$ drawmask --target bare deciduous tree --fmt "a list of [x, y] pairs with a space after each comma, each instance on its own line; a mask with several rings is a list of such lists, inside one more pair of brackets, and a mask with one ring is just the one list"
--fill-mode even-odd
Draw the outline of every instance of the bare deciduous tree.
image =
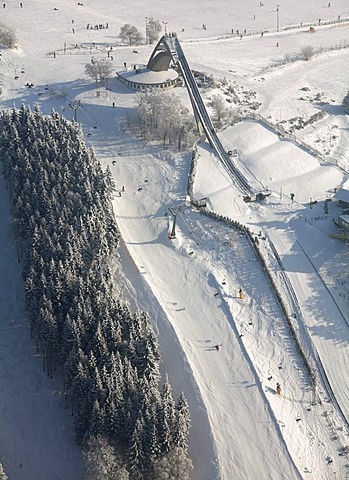
[[308, 61], [313, 57], [315, 52], [314, 47], [310, 46], [304, 46], [301, 50], [303, 57], [306, 61]]
[[159, 461], [155, 462], [154, 475], [154, 480], [190, 480], [193, 467], [191, 460], [187, 456], [185, 450], [181, 448], [176, 448], [172, 450]]
[[11, 28], [0, 22], [0, 44], [8, 48], [14, 48], [15, 45], [17, 41], [15, 33], [15, 31]]
[[108, 59], [100, 59], [98, 60], [94, 60], [93, 63], [87, 64], [85, 66], [85, 71], [86, 75], [93, 79], [97, 83], [99, 81], [107, 86], [108, 79], [111, 75], [113, 71], [112, 62]]
[[159, 37], [159, 35], [162, 30], [162, 28], [159, 20], [155, 20], [152, 16], [148, 19], [147, 28], [147, 41], [151, 44], [157, 41]]
[[143, 38], [139, 30], [134, 26], [129, 24], [125, 24], [121, 27], [120, 31], [120, 35], [121, 39], [125, 41], [130, 45], [136, 45], [142, 43]]
[[84, 450], [84, 456], [86, 472], [85, 475], [85, 480], [113, 480], [117, 479], [122, 480], [128, 480], [129, 476], [126, 469], [120, 466], [119, 466], [114, 449], [107, 441], [104, 437], [99, 436], [90, 438]]
[[142, 134], [144, 138], [160, 140], [163, 142], [164, 146], [177, 144], [179, 149], [184, 145], [191, 144], [194, 140], [195, 125], [188, 109], [182, 105], [177, 96], [172, 94], [156, 91], [151, 91], [139, 96], [138, 101], [138, 111]]
[[97, 84], [98, 82], [98, 78], [99, 78], [98, 74], [98, 70], [94, 64], [94, 63], [92, 64], [86, 64], [85, 67], [85, 74], [89, 77], [93, 79]]
[[217, 121], [220, 122], [220, 121], [225, 114], [226, 110], [225, 102], [222, 96], [220, 95], [212, 95], [211, 105], [217, 117]]

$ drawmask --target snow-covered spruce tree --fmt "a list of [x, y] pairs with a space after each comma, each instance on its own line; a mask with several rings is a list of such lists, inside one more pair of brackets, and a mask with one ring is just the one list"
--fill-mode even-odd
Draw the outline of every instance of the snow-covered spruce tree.
[[37, 337], [39, 344], [39, 350], [43, 353], [44, 367], [48, 375], [52, 378], [55, 362], [55, 360], [58, 356], [57, 348], [58, 344], [58, 337], [57, 324], [54, 313], [52, 303], [48, 298], [43, 298], [42, 305], [39, 311], [39, 314], [37, 322]]
[[135, 480], [141, 480], [144, 478], [143, 473], [145, 469], [145, 464], [146, 460], [144, 455], [143, 444], [144, 424], [143, 419], [141, 414], [136, 420], [134, 426], [133, 431], [130, 437], [129, 446], [129, 459], [131, 478]]
[[43, 117], [38, 110], [33, 113], [25, 106], [18, 111], [0, 112], [0, 154], [2, 168], [11, 197], [13, 220], [25, 286], [25, 304], [38, 350], [43, 356], [44, 369], [51, 377], [56, 369], [63, 375], [63, 391], [67, 405], [71, 405], [74, 418], [76, 440], [84, 446], [91, 436], [101, 435], [117, 450], [120, 461], [136, 475], [147, 480], [153, 478], [154, 464], [179, 445], [185, 446], [189, 420], [180, 422], [181, 416], [172, 398], [171, 388], [167, 380], [161, 393], [159, 389], [159, 350], [149, 319], [145, 313], [134, 314], [123, 300], [115, 298], [113, 279], [108, 266], [108, 257], [114, 253], [118, 243], [118, 235], [111, 208], [113, 180], [109, 171], [104, 172], [91, 150], [86, 149], [79, 127], [53, 112], [51, 117]]
[[158, 429], [161, 449], [162, 453], [166, 454], [172, 449], [174, 445], [173, 441], [173, 437], [175, 421], [175, 403], [173, 399], [171, 387], [166, 376], [164, 384], [162, 389], [161, 396], [161, 402], [158, 409]]
[[89, 434], [93, 436], [103, 434], [105, 434], [105, 422], [104, 409], [102, 409], [98, 400], [96, 399], [94, 403], [91, 415], [89, 429]]
[[72, 409], [74, 416], [75, 437], [80, 445], [87, 434], [91, 418], [89, 417], [92, 413], [94, 405], [90, 408], [88, 396], [89, 392], [90, 382], [88, 375], [88, 371], [85, 365], [79, 362], [76, 369], [76, 373], [73, 379], [70, 391], [70, 396], [72, 404]]
[[188, 404], [183, 394], [183, 392], [178, 399], [176, 406], [175, 418], [174, 422], [173, 435], [173, 444], [177, 447], [181, 448], [186, 454], [188, 450], [188, 437], [190, 425], [190, 417]]
[[148, 472], [151, 472], [152, 466], [152, 459], [157, 459], [160, 455], [160, 444], [158, 440], [157, 419], [158, 404], [159, 400], [157, 399], [153, 399], [149, 396], [147, 397], [148, 403], [143, 410], [143, 419], [144, 423], [143, 438], [143, 450], [145, 454], [146, 459], [146, 463], [145, 467]]

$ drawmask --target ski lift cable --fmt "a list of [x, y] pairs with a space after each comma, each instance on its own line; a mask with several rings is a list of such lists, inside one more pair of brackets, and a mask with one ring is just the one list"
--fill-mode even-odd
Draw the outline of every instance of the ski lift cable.
[[[200, 239], [196, 236], [189, 224], [181, 212], [179, 212], [179, 214], [183, 222], [184, 222], [188, 229], [191, 233], [197, 245], [201, 247], [201, 248], [209, 257], [213, 257], [212, 252], [210, 252]], [[218, 260], [216, 260], [216, 264], [226, 270], [226, 267], [218, 257]]]
[[[23, 65], [23, 64], [11, 57], [9, 53], [5, 50], [3, 50], [2, 53], [2, 57], [6, 59], [9, 65], [14, 71], [15, 72], [24, 70], [27, 71], [27, 67]], [[48, 81], [46, 81], [42, 82], [43, 78], [32, 72], [30, 72], [30, 76], [42, 83], [46, 85], [48, 84]]]
[[[211, 257], [213, 261], [213, 253], [207, 249], [203, 243], [195, 234], [190, 226], [190, 225], [184, 217], [180, 211], [179, 213], [182, 220], [185, 224], [190, 232], [191, 232], [198, 246], [200, 246], [203, 251], [210, 257]], [[215, 262], [217, 266], [222, 268], [227, 273], [227, 269], [225, 264], [219, 258], [215, 260]], [[210, 272], [214, 275], [213, 271]], [[226, 277], [225, 275], [224, 278]]]
[[185, 218], [183, 214], [179, 211], [178, 212], [183, 222], [187, 227], [188, 229], [191, 233], [193, 237], [197, 244], [198, 245], [205, 250], [205, 248], [203, 244], [200, 240], [196, 235], [186, 219]]

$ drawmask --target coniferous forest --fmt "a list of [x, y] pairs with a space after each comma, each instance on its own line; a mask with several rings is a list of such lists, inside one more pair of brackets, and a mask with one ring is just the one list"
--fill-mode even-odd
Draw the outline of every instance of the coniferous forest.
[[175, 401], [168, 380], [160, 378], [160, 357], [158, 344], [147, 313], [133, 313], [123, 299], [116, 296], [109, 260], [116, 254], [119, 238], [111, 207], [114, 188], [112, 176], [109, 170], [103, 171], [93, 152], [86, 147], [79, 124], [69, 122], [54, 111], [51, 116], [43, 116], [39, 110], [32, 112], [24, 106], [20, 109], [0, 113], [0, 155], [2, 170], [10, 196], [13, 222], [19, 260], [21, 264], [25, 289], [25, 303], [33, 339], [42, 358], [44, 369], [48, 376], [59, 375], [62, 379], [62, 394], [73, 414], [76, 440], [83, 448], [86, 465], [86, 479], [103, 480], [121, 479], [184, 480], [191, 478], [192, 465], [187, 453], [187, 444], [190, 419], [187, 402], [183, 394]]

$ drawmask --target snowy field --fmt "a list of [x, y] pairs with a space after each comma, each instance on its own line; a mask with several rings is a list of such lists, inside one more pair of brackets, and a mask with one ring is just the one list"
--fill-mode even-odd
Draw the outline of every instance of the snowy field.
[[[334, 165], [339, 162], [349, 172], [349, 123], [340, 104], [349, 87], [349, 48], [338, 48], [349, 41], [349, 1], [279, 0], [279, 13], [274, 4], [252, 0], [238, 1], [163, 2], [146, 0], [117, 4], [109, 0], [77, 2], [32, 0], [20, 4], [11, 0], [0, 11], [0, 21], [17, 29], [18, 49], [11, 51], [0, 49], [0, 108], [39, 104], [45, 114], [53, 109], [72, 119], [71, 101], [82, 102], [76, 116], [103, 166], [111, 168], [118, 190], [124, 185], [126, 191], [114, 201], [115, 216], [123, 239], [117, 263], [123, 290], [133, 307], [149, 310], [162, 347], [163, 370], [168, 372], [176, 395], [183, 390], [189, 401], [192, 423], [189, 451], [195, 465], [193, 480], [349, 479], [349, 459], [340, 453], [349, 442], [349, 257], [348, 244], [329, 236], [339, 232], [333, 221], [341, 212], [333, 200], [326, 215], [323, 202], [348, 180], [348, 174]], [[126, 125], [133, 116], [138, 95], [111, 78], [108, 91], [98, 87], [84, 75], [84, 66], [93, 58], [104, 58], [112, 45], [115, 71], [125, 64], [146, 64], [152, 52], [152, 46], [120, 47], [119, 30], [124, 23], [134, 24], [145, 34], [146, 16], [159, 19], [168, 32], [176, 31], [191, 68], [215, 77], [216, 89], [202, 91], [207, 106], [213, 94], [226, 92], [227, 85], [233, 85], [247, 119], [218, 132], [224, 145], [239, 155], [233, 160], [255, 188], [270, 188], [271, 195], [261, 203], [245, 203], [206, 144], [198, 145], [198, 170], [194, 184], [194, 198], [207, 197], [209, 209], [247, 225], [258, 236], [261, 232], [263, 250], [273, 266], [279, 289], [287, 296], [283, 278], [290, 283], [297, 299], [297, 329], [310, 350], [318, 355], [340, 408], [330, 398], [318, 372], [315, 392], [267, 277], [246, 237], [188, 207], [186, 189], [191, 152], [181, 154], [146, 144], [134, 137]], [[0, 311], [2, 338], [0, 345], [0, 459], [11, 480], [77, 480], [82, 477], [81, 456], [73, 441], [70, 412], [61, 407], [58, 384], [44, 376], [28, 331], [23, 304], [23, 292], [9, 220], [7, 192], [1, 183], [0, 275]], [[280, 126], [319, 152], [327, 162], [277, 133]], [[167, 239], [172, 220], [168, 210], [172, 205], [183, 206], [178, 216], [176, 240]], [[301, 59], [302, 48], [312, 46], [316, 54], [308, 61]], [[185, 88], [176, 88], [173, 92], [190, 105]], [[108, 29], [86, 30], [86, 24], [108, 24]], [[257, 113], [273, 125], [274, 129], [251, 117]], [[272, 243], [283, 265], [283, 274], [274, 258]], [[276, 383], [281, 382], [282, 396], [276, 395]]]

